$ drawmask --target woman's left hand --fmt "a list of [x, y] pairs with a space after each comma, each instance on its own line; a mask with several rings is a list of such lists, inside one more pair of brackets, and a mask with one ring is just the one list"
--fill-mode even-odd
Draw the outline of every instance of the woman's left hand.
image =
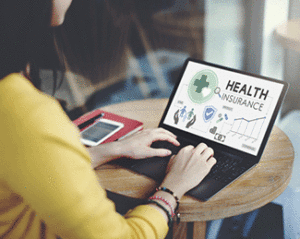
[[167, 141], [177, 146], [181, 145], [177, 140], [174, 134], [164, 129], [160, 128], [155, 129], [148, 129], [142, 130], [136, 133], [121, 140], [117, 141], [111, 143], [101, 144], [97, 146], [88, 148], [91, 157], [92, 163], [92, 167], [94, 168], [100, 165], [118, 158], [124, 157], [134, 159], [141, 159], [154, 156], [163, 157], [170, 155], [172, 153], [170, 150], [161, 148], [159, 149], [150, 147], [153, 142], [158, 141]]

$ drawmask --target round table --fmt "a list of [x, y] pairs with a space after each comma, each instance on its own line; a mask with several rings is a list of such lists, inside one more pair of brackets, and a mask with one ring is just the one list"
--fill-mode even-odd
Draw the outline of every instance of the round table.
[[[272, 201], [284, 191], [291, 179], [294, 156], [293, 146], [287, 136], [278, 127], [274, 126], [267, 145], [259, 164], [228, 186], [222, 190], [206, 202], [199, 201], [190, 196], [184, 196], [181, 200], [179, 210], [181, 217], [181, 223], [174, 226], [173, 238], [185, 238], [185, 234], [187, 229], [187, 222], [194, 222], [193, 233], [193, 238], [205, 238], [206, 225], [206, 221], [225, 218], [245, 213], [259, 208]], [[100, 183], [107, 190], [124, 195], [137, 198], [147, 198], [155, 189], [158, 185], [154, 180], [130, 171], [119, 166], [110, 164], [99, 167], [96, 172]], [[146, 99], [148, 100], [130, 101], [104, 107], [103, 110], [141, 121], [144, 123], [144, 128], [152, 128], [157, 127], [167, 103], [167, 99]]]

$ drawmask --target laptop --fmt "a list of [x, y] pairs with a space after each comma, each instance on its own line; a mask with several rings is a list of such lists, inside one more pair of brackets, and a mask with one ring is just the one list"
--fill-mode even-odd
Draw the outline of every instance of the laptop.
[[[201, 201], [206, 201], [258, 164], [265, 148], [280, 107], [288, 88], [288, 84], [282, 81], [248, 73], [214, 64], [189, 58], [185, 62], [177, 84], [175, 86], [160, 122], [159, 126], [176, 134], [181, 145], [177, 147], [167, 142], [154, 142], [152, 147], [172, 149], [173, 154], [177, 154], [180, 148], [190, 144], [195, 146], [203, 142], [214, 150], [217, 163], [200, 184], [187, 193]], [[170, 157], [155, 157], [136, 161], [127, 161], [123, 166], [160, 182], [164, 179], [167, 165]]]

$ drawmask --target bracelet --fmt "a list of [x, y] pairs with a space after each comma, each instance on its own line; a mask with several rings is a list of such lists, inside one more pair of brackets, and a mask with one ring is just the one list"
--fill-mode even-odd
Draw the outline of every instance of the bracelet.
[[169, 221], [168, 224], [169, 229], [172, 225], [173, 220], [171, 215], [167, 209], [162, 205], [156, 201], [149, 199], [148, 198], [148, 203], [152, 203], [156, 205], [164, 211], [167, 215]]
[[162, 197], [158, 196], [153, 196], [148, 199], [150, 200], [159, 200], [163, 202], [167, 205], [168, 205], [171, 210], [171, 215], [173, 219], [175, 216], [174, 210], [172, 206], [167, 200]]
[[162, 191], [166, 192], [170, 194], [175, 198], [177, 206], [176, 205], [175, 212], [178, 210], [179, 206], [179, 200], [175, 193], [169, 189], [165, 187], [159, 187], [155, 189], [157, 190], [155, 191]]

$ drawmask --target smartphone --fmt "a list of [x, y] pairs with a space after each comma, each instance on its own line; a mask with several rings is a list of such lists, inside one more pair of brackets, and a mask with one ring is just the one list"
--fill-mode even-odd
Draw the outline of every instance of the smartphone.
[[96, 146], [117, 132], [124, 127], [124, 124], [114, 121], [106, 119], [100, 119], [92, 125], [81, 132], [81, 141], [84, 145], [91, 146]]

